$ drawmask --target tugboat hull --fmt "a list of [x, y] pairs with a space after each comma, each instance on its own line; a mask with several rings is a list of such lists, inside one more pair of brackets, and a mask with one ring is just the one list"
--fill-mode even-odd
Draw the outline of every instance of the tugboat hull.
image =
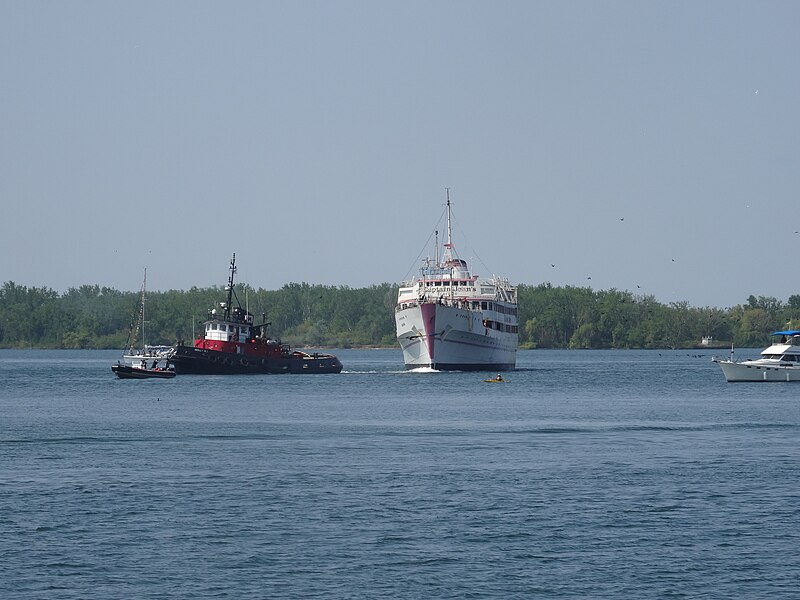
[[261, 357], [179, 345], [169, 360], [177, 374], [315, 374], [340, 373], [343, 367], [338, 358], [332, 355], [316, 353], [310, 354], [297, 351], [278, 357]]

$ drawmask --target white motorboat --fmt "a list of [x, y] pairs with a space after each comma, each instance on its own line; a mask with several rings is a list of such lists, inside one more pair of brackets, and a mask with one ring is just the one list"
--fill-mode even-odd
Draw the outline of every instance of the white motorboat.
[[497, 277], [482, 279], [471, 273], [466, 262], [458, 257], [451, 238], [451, 211], [448, 191], [447, 204], [447, 239], [443, 247], [443, 257], [439, 260], [438, 238], [436, 242], [436, 259], [425, 259], [419, 275], [404, 283], [399, 288], [395, 316], [397, 338], [403, 353], [406, 369], [431, 368], [438, 370], [482, 370], [503, 371], [515, 369], [518, 338], [517, 290], [509, 284], [508, 280]]
[[724, 360], [714, 357], [713, 361], [719, 363], [727, 382], [777, 382], [800, 381], [800, 330], [787, 330], [774, 332], [775, 339], [774, 343], [760, 353], [760, 358], [751, 360], [734, 361], [732, 355], [730, 360]]

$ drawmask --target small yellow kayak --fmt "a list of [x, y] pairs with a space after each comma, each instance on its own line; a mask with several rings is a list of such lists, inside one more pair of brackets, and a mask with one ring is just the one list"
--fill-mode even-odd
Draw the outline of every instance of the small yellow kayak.
[[506, 381], [506, 380], [502, 378], [494, 378], [490, 379], [486, 379], [483, 381], [488, 383], [490, 382], [499, 383], [507, 382]]

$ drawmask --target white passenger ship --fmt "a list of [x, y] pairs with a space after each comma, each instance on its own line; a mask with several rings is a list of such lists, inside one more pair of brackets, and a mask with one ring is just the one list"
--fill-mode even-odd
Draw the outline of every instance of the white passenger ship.
[[404, 362], [407, 369], [430, 367], [437, 370], [482, 370], [503, 371], [515, 369], [518, 335], [517, 293], [507, 280], [496, 277], [487, 280], [471, 274], [466, 262], [458, 257], [452, 242], [450, 198], [447, 194], [447, 236], [440, 262], [438, 255], [438, 240], [435, 260], [426, 259], [418, 276], [403, 284], [399, 289], [395, 315], [397, 337], [403, 352]]

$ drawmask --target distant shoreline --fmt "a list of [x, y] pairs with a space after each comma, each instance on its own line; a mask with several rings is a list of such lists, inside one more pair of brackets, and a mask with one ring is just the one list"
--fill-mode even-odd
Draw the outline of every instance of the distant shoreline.
[[[698, 345], [653, 347], [607, 348], [560, 348], [550, 347], [518, 348], [518, 351], [536, 351], [543, 350], [578, 351], [611, 350], [615, 351], [636, 350], [653, 350], [657, 351], [682, 350], [693, 350], [697, 351], [706, 350], [730, 350], [731, 344], [717, 344], [706, 346]], [[360, 345], [336, 346], [299, 345], [296, 349], [307, 350], [324, 350], [328, 351], [345, 350], [394, 350], [401, 351], [399, 346]], [[0, 346], [0, 350], [18, 350], [22, 351], [33, 350], [55, 350], [60, 351], [64, 350], [77, 351], [124, 351], [120, 348], [74, 348], [43, 346]]]

